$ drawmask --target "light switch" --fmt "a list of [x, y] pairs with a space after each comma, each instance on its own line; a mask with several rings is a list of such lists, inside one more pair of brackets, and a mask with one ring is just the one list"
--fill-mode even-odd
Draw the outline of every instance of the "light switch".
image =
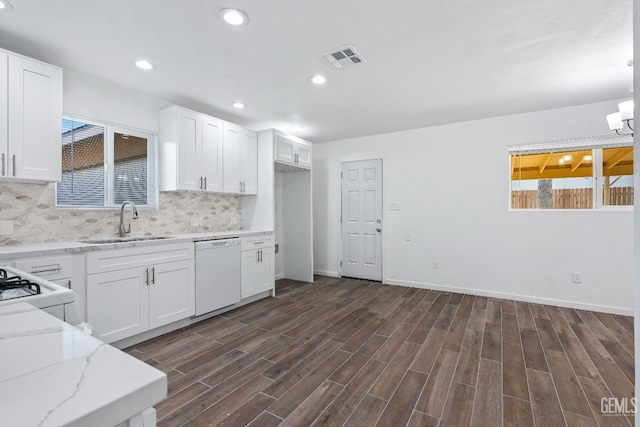
[[389, 203], [389, 210], [392, 211], [399, 211], [400, 209], [400, 204], [396, 202], [391, 202], [393, 203]]

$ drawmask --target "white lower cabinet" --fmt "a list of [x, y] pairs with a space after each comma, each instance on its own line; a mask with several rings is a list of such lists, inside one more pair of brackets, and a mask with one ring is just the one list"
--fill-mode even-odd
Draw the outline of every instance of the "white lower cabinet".
[[87, 315], [88, 321], [93, 327], [93, 334], [99, 339], [108, 343], [129, 337], [149, 330], [149, 288], [145, 285], [146, 274], [144, 269], [131, 269], [91, 275], [88, 276], [87, 285], [88, 289], [87, 308]]
[[[88, 271], [87, 282], [87, 320], [93, 327], [93, 332], [96, 337], [108, 343], [120, 340], [195, 315], [195, 283], [193, 250], [183, 244], [174, 247], [166, 246], [155, 249], [127, 249], [92, 253], [87, 256]], [[131, 268], [115, 269], [111, 271], [96, 272], [112, 266], [122, 265], [126, 259], [130, 262]], [[186, 259], [171, 261], [176, 258], [185, 258], [186, 252]]]
[[267, 291], [273, 291], [275, 283], [274, 276], [274, 249], [272, 237], [264, 238], [260, 239], [252, 238], [243, 239], [242, 243], [241, 262], [241, 297], [244, 299], [257, 294]]

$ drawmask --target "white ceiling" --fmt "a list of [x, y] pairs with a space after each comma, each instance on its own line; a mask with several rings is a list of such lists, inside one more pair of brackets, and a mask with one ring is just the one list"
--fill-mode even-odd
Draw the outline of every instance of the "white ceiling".
[[[172, 0], [10, 0], [16, 10], [0, 14], [0, 47], [129, 87], [165, 100], [259, 130], [272, 126], [318, 142], [502, 115], [629, 97], [633, 70], [625, 65], [632, 56], [632, 0], [400, 0], [392, 1], [372, 0]], [[349, 44], [354, 45], [368, 62], [338, 71], [319, 60], [318, 54]], [[239, 8], [250, 16], [249, 26], [230, 28], [218, 18], [218, 10], [229, 7]], [[158, 66], [152, 73], [135, 69], [133, 62], [143, 56]], [[325, 74], [330, 80], [322, 87], [311, 84], [307, 78], [316, 73]], [[238, 99], [248, 106], [240, 111], [230, 106]], [[291, 132], [289, 125], [300, 122], [305, 129]]]

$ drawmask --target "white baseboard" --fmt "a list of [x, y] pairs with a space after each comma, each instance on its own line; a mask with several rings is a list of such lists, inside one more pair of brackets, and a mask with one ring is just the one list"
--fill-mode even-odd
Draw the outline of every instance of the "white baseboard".
[[584, 310], [600, 312], [629, 316], [633, 316], [634, 312], [633, 308], [628, 308], [595, 304], [584, 303], [572, 301], [533, 296], [516, 294], [473, 288], [456, 287], [429, 283], [400, 280], [388, 278], [382, 282], [386, 284], [418, 288], [425, 289], [436, 290], [496, 298], [501, 299], [507, 299], [525, 302], [549, 305]]
[[319, 270], [314, 270], [314, 275], [318, 275], [336, 278], [339, 278], [340, 276], [338, 272], [329, 271]]
[[284, 278], [284, 274], [277, 274], [279, 275], [275, 275], [275, 280], [279, 280]]

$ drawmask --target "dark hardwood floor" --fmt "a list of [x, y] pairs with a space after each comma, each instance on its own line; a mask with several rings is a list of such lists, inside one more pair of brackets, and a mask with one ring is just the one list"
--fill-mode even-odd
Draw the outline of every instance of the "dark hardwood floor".
[[127, 349], [128, 353], [168, 373], [168, 398], [157, 406], [158, 426], [317, 426], [324, 425], [373, 426], [633, 426], [631, 415], [609, 414], [616, 401], [602, 398], [630, 399], [634, 394], [633, 318], [621, 316], [459, 294], [383, 285], [364, 281], [318, 277], [314, 285], [284, 280], [277, 282], [275, 298], [266, 299]]

